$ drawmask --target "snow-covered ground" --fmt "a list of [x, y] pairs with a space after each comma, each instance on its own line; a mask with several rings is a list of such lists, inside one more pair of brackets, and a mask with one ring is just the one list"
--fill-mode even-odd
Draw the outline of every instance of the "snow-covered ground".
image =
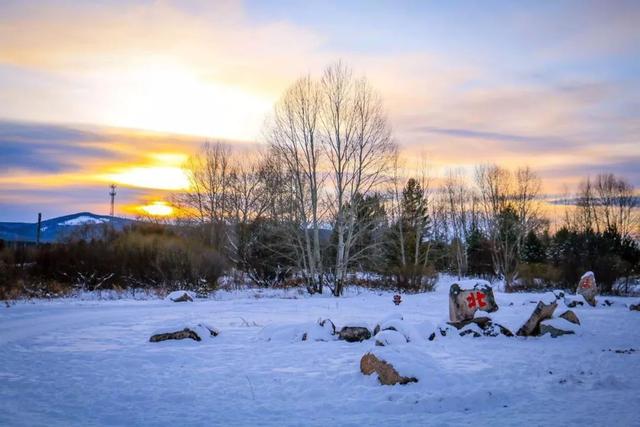
[[[581, 307], [574, 309], [582, 323], [575, 334], [557, 338], [449, 337], [426, 340], [434, 325], [445, 323], [448, 315], [448, 283], [444, 282], [435, 293], [404, 295], [400, 307], [392, 304], [392, 294], [353, 290], [343, 298], [299, 296], [297, 292], [220, 292], [212, 299], [178, 303], [158, 299], [101, 301], [73, 299], [19, 303], [0, 310], [0, 426], [27, 425], [315, 425], [320, 426], [343, 425], [640, 425], [640, 312], [631, 312], [627, 306], [638, 299], [612, 298], [613, 306]], [[384, 349], [408, 356], [423, 375], [417, 384], [381, 386], [374, 375], [364, 377], [359, 370], [360, 357], [373, 347], [373, 339], [362, 343], [295, 341], [287, 331], [329, 317], [337, 326], [370, 324], [401, 313], [410, 329], [424, 338]], [[541, 295], [531, 294], [498, 294], [496, 318], [512, 327], [527, 319]], [[203, 322], [220, 330], [219, 336], [197, 342], [190, 340], [148, 343], [151, 333], [167, 326], [197, 324]]]

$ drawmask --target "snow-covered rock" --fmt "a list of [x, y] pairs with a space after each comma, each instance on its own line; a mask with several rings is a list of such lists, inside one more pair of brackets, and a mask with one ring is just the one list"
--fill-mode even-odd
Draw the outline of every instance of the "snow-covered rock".
[[381, 384], [387, 385], [404, 384], [426, 380], [430, 377], [433, 377], [439, 371], [432, 358], [425, 350], [418, 346], [386, 346], [384, 347], [376, 347], [372, 349], [361, 358], [360, 365], [361, 372], [366, 375], [370, 375], [376, 373]]
[[399, 345], [406, 344], [408, 341], [404, 335], [399, 332], [395, 330], [387, 329], [379, 332], [374, 336], [375, 344], [376, 346], [380, 346]]
[[587, 303], [592, 306], [596, 306], [596, 297], [598, 293], [598, 288], [595, 280], [595, 276], [593, 272], [589, 271], [582, 275], [577, 288], [576, 293], [583, 296]]
[[417, 343], [423, 342], [424, 340], [423, 334], [413, 325], [407, 322], [400, 319], [392, 319], [381, 324], [380, 327], [381, 331], [388, 330], [394, 330], [398, 332], [404, 336], [408, 342]]
[[540, 326], [541, 321], [552, 318], [554, 312], [557, 307], [558, 303], [554, 302], [550, 304], [546, 304], [540, 300], [529, 318], [517, 332], [517, 336], [536, 336], [540, 334]]
[[571, 323], [575, 324], [580, 325], [580, 321], [574, 311], [570, 310], [566, 310], [561, 314], [557, 317], [562, 318]]
[[166, 296], [165, 300], [175, 302], [192, 302], [196, 298], [196, 294], [194, 292], [190, 291], [178, 290], [180, 291], [174, 291], [170, 293]]
[[553, 318], [542, 321], [539, 326], [540, 330], [539, 335], [542, 336], [549, 334], [553, 338], [563, 335], [574, 334], [575, 327], [580, 325], [574, 324], [563, 318]]
[[288, 343], [300, 341], [332, 341], [337, 339], [335, 327], [329, 318], [315, 322], [310, 322], [286, 325], [267, 325], [259, 334], [259, 338], [263, 340], [268, 341]]
[[336, 339], [336, 329], [334, 323], [329, 319], [324, 319], [316, 323], [311, 327], [303, 334], [302, 339], [304, 341], [331, 341]]
[[199, 323], [194, 325], [174, 327], [169, 327], [157, 330], [153, 332], [149, 340], [151, 342], [158, 342], [168, 340], [192, 339], [196, 341], [200, 341], [206, 338], [214, 337], [219, 335], [220, 331], [213, 327], [204, 323]]
[[[495, 300], [492, 287], [486, 280], [476, 280], [472, 281], [464, 280], [451, 285], [449, 293], [449, 318], [451, 322], [458, 322], [473, 319], [475, 313], [479, 310], [489, 313], [494, 312], [498, 310], [498, 306]], [[471, 285], [473, 286], [469, 289], [462, 287]]]
[[403, 320], [403, 316], [402, 314], [398, 312], [394, 312], [384, 317], [383, 319], [376, 323], [376, 325], [373, 330], [374, 335], [378, 333], [381, 329], [381, 325], [386, 324], [386, 323], [394, 320], [398, 320], [402, 321]]

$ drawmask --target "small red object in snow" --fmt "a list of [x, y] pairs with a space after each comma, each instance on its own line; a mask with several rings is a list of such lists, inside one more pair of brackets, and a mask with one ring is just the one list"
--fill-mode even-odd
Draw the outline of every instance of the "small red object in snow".
[[402, 301], [401, 299], [401, 295], [397, 294], [393, 296], [393, 301], [395, 305], [399, 305]]

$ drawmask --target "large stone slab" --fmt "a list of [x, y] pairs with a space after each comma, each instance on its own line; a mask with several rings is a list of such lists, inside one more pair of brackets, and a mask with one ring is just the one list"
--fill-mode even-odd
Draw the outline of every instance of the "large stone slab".
[[557, 301], [550, 304], [546, 304], [540, 300], [529, 318], [517, 332], [517, 336], [536, 336], [540, 335], [540, 323], [544, 320], [552, 318], [554, 312], [557, 307]]
[[589, 305], [594, 306], [597, 304], [596, 297], [598, 294], [598, 288], [595, 280], [595, 276], [593, 272], [589, 271], [584, 274], [581, 278], [578, 285], [576, 292], [577, 294], [582, 296]]
[[[460, 322], [473, 319], [476, 311], [480, 310], [490, 313], [498, 310], [498, 306], [495, 300], [492, 289], [488, 282], [484, 281], [476, 281], [472, 289], [463, 289], [459, 283], [455, 283], [451, 285], [449, 295], [449, 317], [451, 322]], [[463, 284], [470, 283], [466, 280]]]

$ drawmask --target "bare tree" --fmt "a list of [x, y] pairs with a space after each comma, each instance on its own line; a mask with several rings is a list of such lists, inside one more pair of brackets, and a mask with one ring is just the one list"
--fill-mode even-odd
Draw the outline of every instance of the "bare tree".
[[637, 206], [637, 198], [634, 193], [634, 188], [628, 181], [623, 178], [619, 178], [612, 174], [601, 174], [596, 177], [595, 184], [595, 192], [597, 196], [597, 202], [595, 205], [596, 217], [600, 223], [599, 228], [606, 230], [616, 230], [624, 237], [628, 237], [634, 232], [634, 228], [638, 226], [638, 220], [635, 209]]
[[466, 274], [467, 268], [467, 260], [466, 243], [469, 231], [469, 225], [470, 221], [468, 209], [469, 207], [469, 201], [473, 199], [472, 195], [466, 183], [464, 176], [460, 172], [449, 171], [442, 188], [442, 193], [444, 200], [448, 229], [451, 234], [451, 243], [457, 270], [458, 277], [460, 278]]
[[206, 142], [198, 153], [190, 157], [183, 168], [189, 180], [189, 189], [173, 196], [173, 203], [178, 209], [180, 216], [192, 222], [199, 224], [208, 230], [207, 237], [208, 242], [218, 250], [222, 250], [226, 242], [225, 222], [232, 214], [231, 193], [231, 183], [234, 178], [234, 172], [230, 163], [231, 152], [229, 147], [221, 142], [212, 143]]
[[[269, 123], [268, 140], [272, 153], [284, 162], [292, 182], [299, 232], [298, 246], [301, 270], [311, 290], [320, 292], [329, 272], [333, 281], [332, 292], [340, 296], [354, 254], [351, 250], [367, 227], [356, 227], [357, 214], [366, 196], [376, 191], [386, 176], [395, 147], [391, 139], [389, 127], [379, 97], [364, 78], [355, 79], [348, 67], [339, 62], [325, 69], [322, 79], [316, 81], [308, 76], [298, 80], [289, 88], [275, 107], [273, 116]], [[332, 267], [325, 269], [321, 252], [320, 226], [322, 221], [332, 224], [336, 240], [336, 256]]]
[[390, 168], [395, 146], [391, 139], [390, 128], [382, 107], [382, 101], [365, 78], [354, 79], [350, 68], [339, 62], [326, 68], [321, 80], [322, 100], [322, 111], [321, 120], [323, 132], [323, 144], [330, 168], [333, 186], [329, 205], [333, 214], [334, 231], [337, 239], [336, 256], [334, 268], [334, 295], [341, 295], [349, 266], [352, 246], [357, 239], [354, 224], [362, 197], [358, 197], [375, 190], [383, 181]]
[[537, 229], [542, 223], [538, 214], [537, 203], [540, 187], [539, 178], [527, 167], [518, 169], [514, 174], [507, 169], [492, 165], [477, 167], [476, 172], [476, 184], [478, 188], [482, 210], [483, 226], [491, 242], [493, 263], [496, 273], [502, 276], [505, 282], [505, 288], [509, 289], [517, 278], [518, 254], [524, 238], [529, 231]]
[[286, 165], [295, 201], [295, 209], [297, 218], [295, 238], [300, 256], [299, 261], [302, 272], [310, 291], [315, 292], [322, 292], [323, 280], [323, 269], [320, 248], [320, 193], [322, 178], [320, 171], [320, 144], [318, 132], [318, 123], [321, 110], [321, 94], [317, 83], [308, 76], [297, 80], [287, 91], [275, 107], [273, 116], [270, 123], [267, 136], [272, 154]]

